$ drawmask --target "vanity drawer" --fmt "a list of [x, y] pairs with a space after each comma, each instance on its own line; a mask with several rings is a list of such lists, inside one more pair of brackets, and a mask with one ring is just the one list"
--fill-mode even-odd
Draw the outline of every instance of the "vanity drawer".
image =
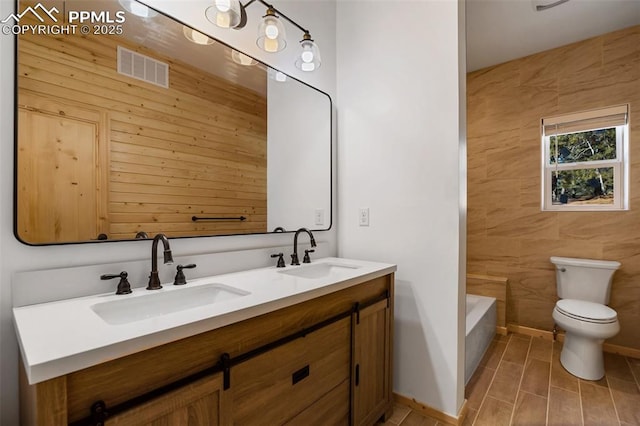
[[288, 426], [314, 426], [337, 425], [349, 425], [350, 406], [349, 402], [350, 398], [350, 381], [346, 380], [339, 385], [292, 419], [285, 424]]
[[[239, 425], [264, 424], [275, 425], [287, 422], [349, 378], [350, 370], [350, 355], [351, 327], [350, 318], [345, 318], [309, 334], [232, 367], [230, 373], [230, 388], [225, 392], [230, 392], [231, 410], [234, 424]], [[348, 398], [342, 400], [348, 404]]]

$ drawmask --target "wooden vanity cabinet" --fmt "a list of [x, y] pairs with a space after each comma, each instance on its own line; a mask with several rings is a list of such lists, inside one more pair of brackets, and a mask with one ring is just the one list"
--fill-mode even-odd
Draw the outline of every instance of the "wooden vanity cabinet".
[[[109, 414], [103, 425], [208, 425], [372, 425], [382, 417], [388, 417], [392, 410], [391, 378], [393, 314], [393, 273], [354, 286], [227, 326], [140, 352], [33, 385], [28, 385], [22, 374], [21, 393], [22, 424], [37, 425], [99, 424], [85, 422], [94, 403], [103, 401]], [[225, 370], [219, 363], [225, 353], [230, 361]]]

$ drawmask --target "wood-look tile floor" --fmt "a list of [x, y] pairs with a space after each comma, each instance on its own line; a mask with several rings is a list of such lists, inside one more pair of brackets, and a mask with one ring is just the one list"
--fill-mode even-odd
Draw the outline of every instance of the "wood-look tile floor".
[[[615, 426], [640, 425], [640, 360], [605, 353], [605, 377], [597, 382], [579, 379], [565, 371], [559, 361], [562, 343], [516, 334], [505, 336], [496, 336], [466, 388], [468, 413], [462, 426], [499, 426], [516, 425], [539, 426]], [[393, 416], [383, 425], [399, 426], [443, 426], [438, 420], [424, 416], [404, 406], [395, 404]]]
[[384, 423], [377, 423], [377, 426], [400, 426], [398, 425], [407, 426], [446, 426], [446, 424], [440, 422], [436, 419], [423, 415], [403, 405], [395, 403], [392, 416]]
[[555, 426], [588, 425], [608, 426], [613, 425], [640, 425], [640, 360], [605, 353], [605, 377], [597, 382], [579, 379], [567, 372], [560, 364], [561, 343], [517, 334], [506, 336], [496, 336], [466, 388], [466, 396], [469, 409], [464, 426], [539, 425]]

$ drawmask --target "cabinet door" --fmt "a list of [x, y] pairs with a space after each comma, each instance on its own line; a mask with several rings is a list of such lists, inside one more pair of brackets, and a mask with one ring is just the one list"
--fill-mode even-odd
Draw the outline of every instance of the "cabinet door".
[[[230, 371], [230, 388], [224, 392], [230, 394], [233, 422], [236, 426], [255, 425], [281, 425], [291, 420], [328, 394], [334, 389], [349, 379], [350, 365], [351, 319], [348, 317], [271, 350], [232, 367]], [[314, 412], [319, 413], [326, 407], [337, 412], [349, 413], [349, 397], [337, 392], [323, 400], [323, 405], [315, 407]]]
[[213, 376], [205, 378], [184, 387], [168, 393], [141, 405], [109, 418], [105, 421], [105, 426], [122, 426], [126, 425], [137, 426], [208, 426], [225, 425], [229, 423], [226, 417], [224, 400], [225, 396], [222, 386], [222, 372]]
[[353, 425], [372, 425], [385, 413], [391, 400], [390, 381], [390, 311], [387, 300], [383, 300], [354, 313], [352, 318], [353, 334], [352, 406]]

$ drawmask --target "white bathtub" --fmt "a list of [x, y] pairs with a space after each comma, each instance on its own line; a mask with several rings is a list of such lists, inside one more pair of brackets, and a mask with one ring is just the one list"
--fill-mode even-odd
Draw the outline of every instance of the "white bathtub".
[[466, 294], [466, 314], [465, 361], [465, 384], [467, 383], [478, 366], [484, 354], [488, 348], [495, 334], [496, 328], [496, 298]]

